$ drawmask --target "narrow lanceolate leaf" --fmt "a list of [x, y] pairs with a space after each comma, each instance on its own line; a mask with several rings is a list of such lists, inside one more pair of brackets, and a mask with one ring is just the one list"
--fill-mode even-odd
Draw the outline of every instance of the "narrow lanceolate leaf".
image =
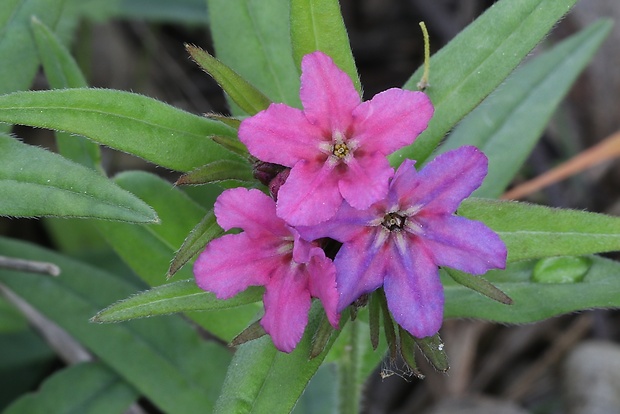
[[222, 115], [215, 113], [208, 113], [204, 114], [204, 116], [210, 119], [216, 120], [221, 122], [237, 130], [239, 129], [241, 122], [239, 119]]
[[399, 334], [399, 340], [400, 354], [410, 370], [412, 375], [422, 380], [425, 376], [420, 372], [418, 368], [417, 363], [415, 356], [415, 343], [413, 337], [406, 331], [399, 326], [398, 328]]
[[251, 166], [247, 163], [230, 160], [219, 160], [200, 167], [188, 173], [181, 176], [176, 182], [177, 185], [191, 185], [213, 183], [229, 180], [245, 182], [252, 182], [256, 181], [253, 177]]
[[315, 302], [310, 312], [308, 325], [301, 341], [293, 352], [289, 354], [277, 351], [268, 336], [241, 345], [236, 351], [226, 376], [220, 397], [217, 402], [214, 412], [223, 414], [234, 413], [250, 413], [254, 414], [265, 413], [287, 413], [291, 411], [310, 380], [324, 359], [331, 346], [338, 336], [339, 331], [335, 331], [323, 352], [313, 359], [308, 360], [312, 344], [312, 337], [320, 322], [323, 310], [319, 303]]
[[512, 299], [503, 292], [482, 277], [469, 274], [454, 269], [446, 268], [446, 273], [448, 273], [453, 280], [462, 285], [479, 293], [506, 305], [512, 304]]
[[418, 347], [434, 368], [441, 372], [446, 372], [449, 368], [449, 364], [447, 355], [445, 351], [443, 342], [438, 333], [433, 336], [424, 338], [412, 338]]
[[620, 250], [620, 218], [582, 211], [558, 209], [524, 203], [471, 198], [464, 201], [459, 209], [459, 215], [483, 222], [500, 235], [508, 249], [508, 262], [537, 258], [566, 255], [582, 255]]
[[249, 158], [249, 153], [246, 146], [236, 137], [217, 135], [213, 135], [209, 137], [217, 144], [221, 146], [227, 150], [240, 156], [244, 158]]
[[[457, 122], [473, 109], [491, 92], [497, 87], [556, 23], [575, 4], [576, 0], [557, 0], [552, 2], [544, 0], [502, 0], [496, 3], [448, 44], [432, 57], [431, 62], [430, 85], [426, 91], [435, 106], [435, 113], [427, 129], [412, 145], [397, 152], [391, 156], [391, 162], [396, 165], [406, 158], [416, 159], [421, 162], [428, 157], [447, 132], [451, 130]], [[405, 84], [405, 88], [415, 89], [424, 69], [420, 67]]]
[[529, 323], [546, 319], [566, 313], [597, 308], [620, 308], [620, 276], [620, 263], [592, 255], [591, 264], [583, 278], [558, 280], [554, 283], [538, 282], [534, 277], [534, 269], [538, 261], [530, 261], [511, 264], [506, 271], [490, 271], [484, 276], [513, 299], [513, 304], [509, 306], [490, 300], [469, 289], [463, 287], [448, 279], [444, 280], [446, 303], [444, 314], [445, 318], [473, 318], [508, 323]]
[[[260, 90], [273, 102], [282, 102], [292, 106], [299, 106], [299, 75], [293, 59], [289, 24], [290, 8], [290, 0], [262, 0], [258, 2], [250, 0], [207, 0], [210, 17], [210, 26], [218, 59], [228, 66]], [[241, 114], [240, 110], [232, 107], [234, 114]]]
[[197, 46], [186, 44], [185, 46], [194, 61], [217, 82], [232, 100], [243, 110], [249, 115], [253, 115], [267, 108], [272, 103], [266, 96], [233, 70], [211, 55], [207, 52]]
[[24, 144], [11, 137], [0, 134], [0, 209], [0, 216], [29, 217], [45, 216], [98, 218], [102, 219], [144, 223], [157, 221], [157, 215], [147, 204], [94, 171], [41, 148]]
[[114, 304], [97, 313], [90, 321], [100, 323], [120, 322], [133, 319], [191, 311], [208, 311], [232, 308], [260, 301], [265, 289], [258, 287], [251, 287], [228, 300], [217, 299], [213, 293], [203, 291], [198, 287], [193, 279], [189, 279], [156, 287], [129, 297]]
[[[53, 89], [76, 88], [87, 87], [87, 83], [79, 67], [68, 50], [48, 27], [34, 16], [31, 21], [31, 28], [47, 80]], [[67, 158], [93, 169], [97, 168], [101, 160], [100, 148], [97, 144], [84, 138], [61, 132], [56, 132], [56, 139], [58, 152]]]
[[223, 233], [223, 231], [219, 226], [212, 211], [209, 211], [204, 217], [191, 231], [175, 255], [171, 263], [167, 274], [167, 278], [171, 277], [182, 267], [191, 260], [191, 258], [204, 249], [209, 242]]
[[100, 362], [87, 362], [68, 367], [56, 373], [44, 382], [38, 391], [24, 395], [9, 406], [3, 413], [10, 414], [43, 413], [47, 412], [60, 413], [78, 412], [83, 413], [112, 414], [125, 412], [128, 408], [139, 396], [138, 392], [115, 373]]
[[474, 145], [481, 149], [489, 159], [489, 173], [482, 185], [473, 195], [480, 197], [495, 198], [501, 195], [525, 161], [551, 118], [561, 100], [609, 33], [612, 26], [612, 21], [601, 21], [590, 26], [515, 71], [499, 89], [492, 94], [475, 110], [459, 124], [440, 148], [440, 153], [465, 145]]
[[347, 33], [340, 10], [339, 2], [335, 0], [291, 0], [291, 37], [295, 62], [300, 69], [301, 61], [304, 55], [319, 50], [330, 56], [338, 66], [350, 76], [354, 83], [357, 90], [361, 93], [361, 85], [352, 53]]
[[161, 166], [180, 171], [189, 171], [211, 161], [230, 158], [235, 156], [207, 138], [212, 135], [236, 136], [235, 130], [221, 123], [183, 111], [151, 98], [129, 92], [101, 89], [65, 89], [63, 90], [18, 92], [0, 97], [0, 122], [12, 123], [52, 129], [82, 135], [92, 140], [116, 149], [133, 154]]
[[176, 413], [211, 412], [230, 358], [230, 353], [219, 344], [204, 341], [192, 326], [181, 318], [172, 316], [146, 319], [118, 324], [98, 325], [89, 323], [88, 319], [104, 306], [120, 298], [129, 296], [139, 288], [119, 277], [32, 245], [0, 237], [0, 250], [5, 254], [31, 260], [37, 259], [57, 263], [63, 272], [61, 277], [53, 278], [0, 269], [0, 282], [17, 295], [29, 303], [38, 311], [65, 330], [104, 363], [110, 367], [163, 412]]

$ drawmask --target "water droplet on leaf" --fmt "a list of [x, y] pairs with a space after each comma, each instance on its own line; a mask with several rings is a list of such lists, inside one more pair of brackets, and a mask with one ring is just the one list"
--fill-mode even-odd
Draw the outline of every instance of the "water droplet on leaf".
[[539, 283], [577, 283], [582, 281], [592, 265], [591, 259], [586, 257], [572, 257], [566, 256], [564, 257], [555, 257], [542, 259], [538, 261], [533, 270], [532, 281]]

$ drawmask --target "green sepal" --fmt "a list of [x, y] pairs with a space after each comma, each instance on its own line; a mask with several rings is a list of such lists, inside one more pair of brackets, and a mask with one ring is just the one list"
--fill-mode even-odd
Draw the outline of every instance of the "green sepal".
[[380, 293], [376, 291], [370, 294], [369, 307], [369, 321], [370, 339], [373, 350], [376, 350], [379, 344], [380, 318], [381, 310]]
[[419, 379], [423, 379], [426, 377], [418, 370], [417, 362], [415, 356], [415, 346], [416, 344], [413, 337], [405, 330], [400, 326], [398, 327], [399, 339], [399, 343], [400, 353], [404, 361], [409, 368], [411, 372], [410, 373]]
[[443, 268], [453, 280], [462, 285], [501, 303], [508, 305], [512, 304], [512, 299], [499, 289], [482, 277], [473, 275], [450, 268]]
[[185, 46], [195, 63], [197, 64], [215, 80], [235, 103], [250, 116], [268, 108], [271, 102], [266, 96], [237, 73], [229, 67], [208, 53], [197, 46], [186, 44]]
[[325, 314], [323, 315], [318, 327], [318, 328], [312, 338], [312, 342], [310, 351], [309, 358], [312, 359], [316, 357], [323, 352], [334, 330]]
[[238, 138], [230, 136], [220, 135], [213, 135], [208, 137], [213, 141], [229, 151], [238, 155], [244, 158], [248, 158], [250, 154], [246, 147]]
[[384, 332], [388, 346], [390, 359], [393, 361], [395, 361], [397, 357], [398, 350], [396, 338], [396, 333], [393, 320], [390, 312], [387, 305], [387, 301], [382, 287], [375, 292], [378, 298], [383, 316], [383, 320]]
[[183, 175], [174, 183], [177, 185], [197, 185], [202, 184], [215, 183], [223, 181], [232, 180], [249, 183], [250, 182], [256, 181], [253, 176], [251, 166], [247, 163], [230, 160], [219, 160], [202, 166]]
[[242, 121], [236, 118], [226, 116], [214, 113], [205, 113], [204, 116], [210, 119], [212, 119], [223, 123], [235, 129], [236, 130], [238, 130], [240, 126]]
[[223, 234], [223, 230], [218, 226], [215, 216], [211, 210], [204, 217], [190, 232], [179, 249], [176, 253], [167, 272], [167, 278], [170, 278], [189, 261], [196, 254], [205, 248], [210, 241]]
[[423, 338], [412, 338], [422, 353], [428, 360], [435, 369], [441, 372], [447, 372], [449, 368], [448, 358], [444, 349], [444, 345], [438, 333], [432, 336]]
[[261, 320], [257, 320], [251, 324], [245, 329], [231, 340], [230, 346], [236, 347], [241, 345], [247, 342], [260, 338], [267, 334], [261, 324]]

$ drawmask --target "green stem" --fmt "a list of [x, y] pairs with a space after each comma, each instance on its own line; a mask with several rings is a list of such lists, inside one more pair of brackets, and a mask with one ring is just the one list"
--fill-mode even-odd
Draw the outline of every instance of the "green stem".
[[339, 378], [340, 382], [339, 386], [340, 396], [340, 408], [339, 412], [342, 414], [358, 414], [360, 410], [360, 394], [361, 390], [359, 384], [358, 378], [359, 374], [359, 356], [358, 333], [358, 322], [354, 321], [349, 324], [349, 339], [342, 358], [339, 364], [340, 372]]

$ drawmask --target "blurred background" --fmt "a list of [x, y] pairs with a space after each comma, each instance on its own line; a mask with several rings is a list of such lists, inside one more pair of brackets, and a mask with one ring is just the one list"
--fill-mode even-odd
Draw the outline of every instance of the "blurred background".
[[[408, 378], [400, 363], [384, 362], [366, 384], [364, 413], [577, 413], [581, 414], [620, 413], [620, 320], [618, 311], [591, 311], [576, 315], [569, 315], [526, 326], [502, 326], [476, 321], [452, 320], [445, 323], [442, 333], [451, 362], [451, 370], [446, 374], [435, 373], [428, 364], [422, 367], [427, 379]], [[192, 43], [214, 52], [207, 24], [209, 16], [204, 0], [119, 0], [103, 2], [92, 1], [68, 3], [77, 17], [73, 26], [60, 29], [71, 42], [72, 49], [91, 86], [127, 90], [147, 95], [197, 114], [209, 112], [227, 113], [226, 103], [220, 88], [187, 57], [183, 44]], [[425, 21], [430, 33], [432, 52], [437, 51], [494, 2], [483, 0], [341, 0], [342, 9], [367, 100], [380, 91], [403, 84], [423, 60], [422, 38], [418, 22]], [[516, 180], [515, 185], [531, 180], [607, 139], [620, 141], [620, 28], [617, 24], [612, 33], [570, 92]], [[527, 192], [522, 199], [552, 206], [581, 209], [620, 215], [620, 165], [612, 158], [582, 172], [572, 171], [571, 176], [541, 190]], [[602, 17], [620, 18], [620, 3], [616, 0], [582, 0], [539, 47], [533, 55]], [[40, 221], [0, 218], [0, 234], [51, 247], [55, 244]], [[129, 169], [146, 169], [173, 180], [177, 175], [125, 154], [105, 150], [104, 165], [110, 175]], [[23, 384], [31, 389], [59, 363], [41, 348], [40, 359], [32, 362], [38, 368]], [[50, 132], [18, 127], [13, 131], [28, 143], [50, 147]], [[49, 88], [41, 73], [34, 82], [33, 89]], [[620, 142], [607, 151], [619, 151]]]

